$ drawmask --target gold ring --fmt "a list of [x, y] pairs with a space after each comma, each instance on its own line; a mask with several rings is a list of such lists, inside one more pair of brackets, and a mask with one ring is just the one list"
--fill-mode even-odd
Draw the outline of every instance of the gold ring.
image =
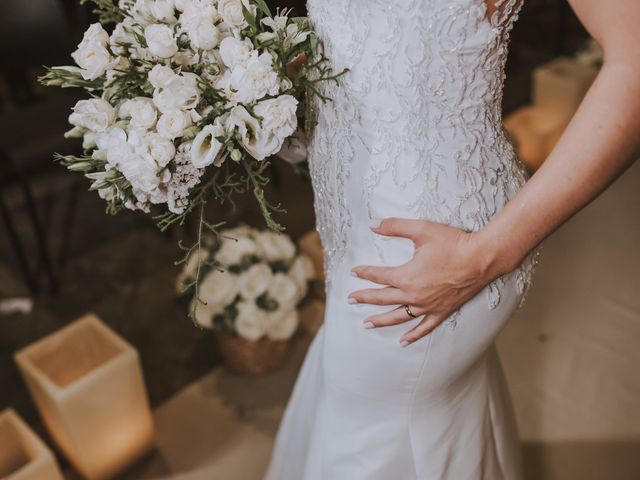
[[405, 313], [406, 312], [409, 316], [409, 317], [413, 318], [417, 318], [417, 316], [413, 314], [413, 313], [410, 308], [406, 303], [404, 306]]

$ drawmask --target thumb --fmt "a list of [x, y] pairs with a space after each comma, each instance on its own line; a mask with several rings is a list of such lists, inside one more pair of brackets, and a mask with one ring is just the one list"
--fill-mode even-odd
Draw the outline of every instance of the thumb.
[[378, 234], [386, 236], [403, 237], [413, 240], [414, 242], [424, 236], [428, 221], [420, 220], [396, 218], [387, 218], [385, 219], [373, 219], [369, 224], [372, 231]]

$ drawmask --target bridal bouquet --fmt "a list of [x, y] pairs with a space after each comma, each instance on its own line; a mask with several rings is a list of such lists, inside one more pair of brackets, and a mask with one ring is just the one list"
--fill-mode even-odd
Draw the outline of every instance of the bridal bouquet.
[[[177, 290], [191, 297], [191, 308], [195, 310], [195, 319], [199, 326], [209, 329], [220, 329], [255, 342], [265, 336], [272, 340], [286, 340], [292, 336], [299, 324], [297, 306], [306, 295], [314, 276], [313, 262], [306, 256], [297, 253], [295, 245], [288, 236], [269, 230], [258, 231], [245, 226], [219, 232], [219, 236], [211, 238], [202, 249], [190, 255], [177, 281]], [[193, 280], [203, 268], [198, 297], [194, 297]], [[224, 272], [214, 267], [205, 267], [210, 260], [225, 268]]]
[[[283, 211], [265, 198], [264, 188], [269, 181], [266, 169], [269, 159], [313, 121], [309, 105], [313, 96], [328, 101], [316, 87], [318, 82], [337, 81], [342, 72], [334, 75], [307, 18], [291, 18], [287, 9], [272, 15], [264, 0], [121, 0], [116, 4], [109, 0], [91, 0], [101, 21], [90, 26], [72, 57], [77, 65], [52, 67], [39, 79], [44, 85], [83, 88], [91, 97], [76, 103], [69, 118], [72, 128], [65, 136], [81, 138], [84, 154], [55, 157], [70, 170], [83, 173], [92, 183], [90, 188], [106, 201], [108, 212], [114, 214], [124, 209], [144, 211], [159, 210], [155, 217], [162, 231], [175, 223], [182, 224], [193, 211], [199, 216], [197, 241], [190, 247], [180, 245], [185, 251], [183, 261], [202, 248], [203, 231], [209, 230], [216, 235], [223, 222], [212, 222], [205, 217], [205, 204], [211, 200], [232, 202], [237, 193], [252, 192], [260, 206], [267, 225], [276, 232], [283, 229], [272, 217], [273, 211]], [[199, 275], [191, 281], [197, 294]]]

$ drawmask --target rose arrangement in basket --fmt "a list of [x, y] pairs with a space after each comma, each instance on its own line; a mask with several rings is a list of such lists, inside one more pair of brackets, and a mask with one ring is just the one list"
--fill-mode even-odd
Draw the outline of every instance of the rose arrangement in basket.
[[[328, 100], [316, 87], [318, 82], [336, 81], [343, 72], [334, 75], [307, 18], [291, 18], [287, 9], [273, 15], [263, 0], [119, 0], [91, 0], [101, 21], [90, 26], [72, 57], [77, 65], [52, 67], [39, 79], [44, 85], [82, 88], [92, 96], [76, 104], [68, 120], [73, 126], [66, 136], [81, 138], [84, 154], [55, 157], [71, 171], [82, 172], [91, 182], [91, 189], [107, 202], [107, 212], [114, 214], [124, 209], [158, 212], [155, 218], [162, 231], [175, 223], [183, 224], [187, 216], [195, 211], [198, 217], [197, 242], [185, 249], [184, 261], [202, 248], [206, 230], [216, 234], [225, 221], [211, 221], [204, 216], [207, 201], [232, 201], [236, 194], [250, 192], [255, 196], [269, 228], [278, 231], [284, 228], [271, 218], [273, 212], [282, 210], [265, 199], [264, 188], [268, 182], [268, 159], [280, 151], [285, 143], [304, 134], [313, 122], [310, 104], [312, 99]], [[196, 298], [200, 278], [197, 273], [190, 286], [194, 286]]]
[[[219, 236], [203, 243], [203, 248], [190, 256], [178, 278], [176, 288], [190, 297], [191, 308], [195, 310], [195, 320], [202, 328], [223, 330], [251, 341], [257, 341], [264, 337], [274, 340], [288, 340], [293, 334], [299, 325], [298, 305], [308, 292], [314, 277], [313, 263], [306, 255], [298, 253], [295, 245], [288, 236], [269, 230], [257, 230], [245, 226], [221, 231]], [[199, 273], [202, 278], [196, 299], [193, 285], [193, 281]]]

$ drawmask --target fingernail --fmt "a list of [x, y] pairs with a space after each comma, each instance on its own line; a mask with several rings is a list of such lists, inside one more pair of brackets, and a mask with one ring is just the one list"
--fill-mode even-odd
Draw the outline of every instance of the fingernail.
[[372, 229], [376, 229], [380, 227], [381, 223], [381, 219], [371, 219], [369, 223], [369, 227]]
[[351, 272], [351, 276], [354, 277], [356, 277], [357, 279], [358, 275], [355, 271], [352, 270]]
[[371, 329], [375, 328], [375, 326], [372, 322], [368, 321], [363, 324], [363, 325], [365, 329]]
[[351, 304], [356, 304], [358, 303], [356, 299], [352, 297], [348, 297], [348, 303]]
[[406, 340], [404, 340], [400, 342], [400, 344], [403, 348], [406, 347], [410, 344], [410, 342]]

